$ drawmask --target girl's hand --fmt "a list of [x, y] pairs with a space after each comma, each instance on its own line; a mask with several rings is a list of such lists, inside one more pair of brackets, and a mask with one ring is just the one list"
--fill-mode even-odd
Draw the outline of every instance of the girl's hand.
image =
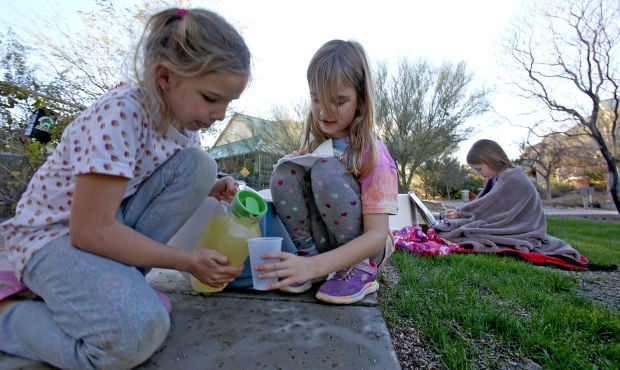
[[445, 211], [445, 217], [449, 219], [456, 219], [460, 218], [460, 213], [455, 209], [449, 209]]
[[264, 259], [279, 259], [279, 262], [265, 264], [257, 266], [254, 271], [260, 271], [259, 278], [279, 278], [279, 282], [268, 286], [269, 291], [296, 283], [302, 283], [316, 278], [316, 270], [313, 265], [313, 257], [303, 257], [297, 256], [291, 253], [283, 252], [268, 253], [263, 256]]
[[231, 266], [230, 261], [228, 257], [214, 250], [207, 249], [194, 250], [192, 263], [186, 271], [203, 283], [207, 284], [214, 287], [220, 287], [224, 284], [232, 282], [240, 275], [243, 270], [243, 265], [239, 266]]
[[218, 179], [210, 193], [210, 196], [215, 197], [219, 201], [223, 200], [230, 201], [235, 195], [237, 191], [237, 187], [235, 186], [235, 182], [233, 178], [229, 176], [225, 176], [225, 177]]

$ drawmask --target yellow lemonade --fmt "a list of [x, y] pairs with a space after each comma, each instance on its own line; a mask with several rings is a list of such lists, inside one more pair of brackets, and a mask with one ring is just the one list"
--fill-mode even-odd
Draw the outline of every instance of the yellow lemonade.
[[[227, 256], [230, 260], [232, 265], [239, 266], [243, 264], [248, 256], [247, 238], [262, 236], [260, 230], [258, 223], [245, 220], [236, 219], [227, 215], [219, 215], [211, 218], [203, 232], [194, 246], [194, 249], [205, 248], [215, 250]], [[217, 292], [223, 290], [225, 286], [215, 288], [201, 282], [192, 276], [191, 279], [193, 290], [200, 292]]]

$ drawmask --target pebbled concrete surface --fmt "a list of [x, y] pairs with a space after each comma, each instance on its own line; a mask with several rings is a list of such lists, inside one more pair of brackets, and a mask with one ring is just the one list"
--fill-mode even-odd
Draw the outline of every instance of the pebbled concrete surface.
[[[299, 295], [291, 295], [279, 292], [258, 292], [249, 290], [229, 289], [219, 293], [210, 295], [195, 293], [181, 274], [175, 270], [154, 269], [147, 276], [153, 287], [167, 294], [172, 302], [172, 327], [167, 340], [157, 352], [137, 369], [324, 369], [400, 369], [387, 327], [377, 306], [376, 293], [369, 296], [357, 305], [338, 306], [321, 303], [313, 297], [318, 284], [309, 292]], [[0, 353], [0, 369], [53, 369], [45, 364]], [[2, 260], [0, 268], [7, 268], [6, 260]]]

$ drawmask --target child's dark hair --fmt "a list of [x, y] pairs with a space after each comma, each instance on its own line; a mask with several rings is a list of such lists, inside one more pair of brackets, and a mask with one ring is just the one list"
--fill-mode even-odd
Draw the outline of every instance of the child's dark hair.
[[492, 171], [500, 171], [514, 167], [512, 163], [505, 152], [497, 142], [486, 139], [481, 139], [474, 143], [467, 154], [466, 160], [469, 165], [487, 164]]
[[[326, 109], [335, 109], [332, 100], [337, 94], [337, 85], [341, 82], [353, 87], [357, 92], [358, 109], [350, 127], [350, 134], [351, 142], [345, 154], [343, 162], [347, 165], [347, 170], [357, 177], [362, 177], [371, 172], [377, 162], [377, 152], [375, 143], [374, 122], [374, 87], [371, 72], [364, 49], [358, 42], [354, 41], [333, 40], [326, 43], [314, 54], [307, 71], [307, 79], [311, 94], [317, 98]], [[320, 128], [319, 124], [310, 112], [307, 118], [303, 145], [304, 149], [311, 151], [329, 138]], [[331, 117], [337, 117], [337, 111], [327, 112]], [[364, 155], [367, 149], [369, 154]]]
[[134, 60], [134, 67], [138, 81], [146, 90], [148, 98], [146, 103], [150, 107], [156, 130], [165, 131], [171, 119], [171, 113], [165, 103], [155, 76], [155, 68], [158, 63], [164, 64], [175, 74], [182, 77], [202, 76], [212, 72], [218, 72], [250, 75], [251, 62], [250, 52], [244, 40], [234, 27], [218, 14], [204, 9], [186, 9], [172, 8], [157, 13], [150, 18], [137, 48]]

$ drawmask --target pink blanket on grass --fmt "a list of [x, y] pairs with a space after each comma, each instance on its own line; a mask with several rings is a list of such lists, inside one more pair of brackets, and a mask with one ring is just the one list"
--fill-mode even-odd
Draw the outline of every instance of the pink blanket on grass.
[[[444, 256], [454, 253], [472, 253], [483, 252], [464, 248], [439, 236], [434, 229], [429, 229], [425, 232], [420, 226], [407, 226], [394, 232], [395, 249], [405, 251], [420, 256]], [[582, 256], [577, 260], [560, 256], [554, 256], [546, 255], [535, 252], [530, 252], [509, 248], [495, 248], [492, 253], [499, 255], [516, 257], [527, 261], [536, 265], [546, 265], [573, 270], [588, 270], [591, 265], [586, 257]]]

